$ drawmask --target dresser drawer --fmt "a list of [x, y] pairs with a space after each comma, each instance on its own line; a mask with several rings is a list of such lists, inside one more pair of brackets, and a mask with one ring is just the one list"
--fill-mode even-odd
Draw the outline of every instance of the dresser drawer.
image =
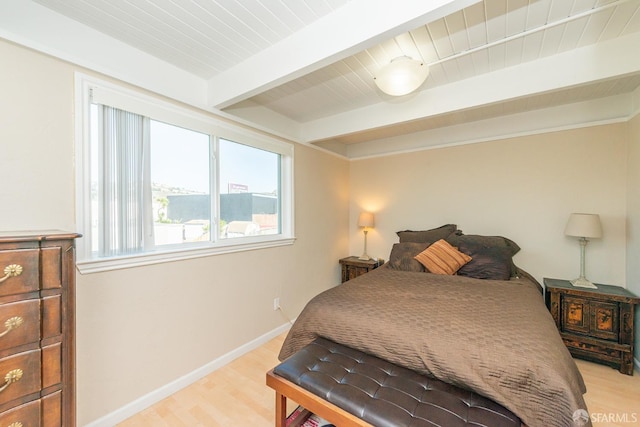
[[56, 246], [41, 248], [41, 267], [42, 275], [41, 279], [42, 285], [42, 289], [52, 289], [61, 288], [62, 284], [61, 267], [62, 255], [61, 248]]
[[62, 365], [61, 367], [62, 348], [61, 344], [59, 343], [42, 348], [42, 386], [43, 392], [51, 392], [50, 388], [56, 389], [60, 390], [60, 384], [62, 380]]
[[7, 427], [13, 425], [25, 427], [40, 427], [41, 411], [41, 402], [38, 400], [8, 410], [0, 414], [0, 427]]
[[50, 297], [46, 297], [42, 299], [42, 339], [45, 340], [52, 337], [58, 336], [62, 334], [61, 313], [61, 295], [55, 295]]
[[32, 299], [18, 302], [0, 305], [0, 350], [4, 350], [20, 346], [26, 344], [36, 342], [40, 339], [40, 300], [36, 299]]
[[42, 398], [42, 404], [41, 408], [42, 414], [42, 427], [61, 427], [63, 422], [62, 407], [62, 392], [57, 392]]
[[0, 405], [4, 404], [20, 397], [39, 392], [41, 387], [41, 354], [40, 350], [34, 350], [7, 357], [0, 359]]
[[0, 413], [0, 427], [8, 427], [15, 423], [19, 423], [23, 427], [62, 427], [62, 392], [59, 391], [43, 397], [39, 400], [35, 400], [19, 406], [12, 408]]
[[0, 296], [19, 294], [38, 290], [39, 286], [39, 250], [35, 249], [12, 250], [0, 251]]

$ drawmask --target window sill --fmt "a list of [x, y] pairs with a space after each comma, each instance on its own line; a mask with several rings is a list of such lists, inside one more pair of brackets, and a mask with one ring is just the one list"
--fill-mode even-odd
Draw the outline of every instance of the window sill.
[[143, 266], [189, 259], [260, 249], [290, 245], [294, 243], [295, 238], [284, 238], [280, 237], [272, 240], [252, 241], [240, 243], [235, 242], [227, 244], [218, 242], [215, 246], [211, 245], [196, 248], [165, 250], [134, 255], [96, 259], [82, 260], [75, 263], [80, 274], [88, 274]]

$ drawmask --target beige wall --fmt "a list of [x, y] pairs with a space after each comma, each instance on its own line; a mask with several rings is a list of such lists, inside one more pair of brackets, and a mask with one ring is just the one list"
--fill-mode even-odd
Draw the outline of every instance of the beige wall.
[[73, 136], [73, 71], [70, 66], [0, 40], [0, 56], [2, 63], [0, 67], [0, 143], [1, 147], [0, 188], [0, 228], [4, 230], [55, 228], [74, 230], [74, 213], [75, 209], [74, 188], [75, 172], [73, 166], [74, 153]]
[[563, 236], [564, 227], [571, 212], [589, 212], [601, 214], [605, 237], [590, 242], [587, 248], [586, 276], [594, 281], [625, 285], [626, 155], [626, 124], [613, 124], [455, 147], [436, 149], [352, 162], [350, 182], [351, 202], [351, 253], [362, 253], [362, 235], [355, 225], [358, 212], [363, 209], [376, 211], [376, 227], [368, 236], [368, 254], [388, 259], [392, 243], [398, 242], [395, 231], [405, 229], [427, 229], [451, 222], [468, 234], [501, 235], [511, 238], [523, 248], [515, 258], [516, 263], [540, 280], [544, 277], [575, 278], [579, 273], [579, 247], [576, 239]]
[[[628, 175], [627, 204], [628, 213], [627, 224], [627, 251], [626, 256], [627, 286], [635, 295], [640, 296], [640, 114], [638, 114], [629, 122]], [[640, 307], [636, 307], [636, 311], [635, 322], [636, 326], [635, 333], [635, 357], [636, 361], [640, 360]]]
[[[562, 234], [570, 211], [597, 212], [602, 216], [605, 238], [592, 241], [587, 248], [587, 276], [593, 280], [619, 284], [627, 283], [639, 293], [640, 274], [635, 262], [640, 252], [636, 232], [640, 225], [639, 175], [635, 166], [640, 160], [640, 118], [630, 123], [602, 126], [351, 162], [297, 144], [295, 154], [295, 193], [296, 243], [290, 246], [202, 258], [159, 265], [78, 276], [77, 336], [79, 421], [81, 426], [112, 412], [277, 327], [285, 321], [284, 316], [272, 310], [272, 299], [279, 295], [286, 316], [294, 318], [309, 298], [339, 281], [337, 258], [362, 252], [362, 233], [354, 226], [360, 209], [376, 211], [376, 228], [369, 235], [369, 254], [387, 258], [398, 229], [432, 227], [455, 221], [466, 233], [499, 234], [512, 238], [523, 247], [515, 262], [538, 277], [551, 276], [571, 278], [578, 275], [579, 257], [577, 241]], [[0, 171], [0, 216], [3, 230], [60, 228], [75, 231], [74, 110], [73, 86], [76, 67], [0, 40], [0, 121], [1, 166]], [[625, 220], [628, 211], [628, 244], [625, 249]]]
[[[339, 282], [338, 259], [348, 253], [348, 161], [297, 144], [295, 151], [295, 215], [296, 241], [294, 245], [93, 274], [77, 276], [77, 365], [79, 425], [84, 425], [110, 413], [284, 324], [285, 317], [272, 309], [274, 297], [279, 296], [286, 315], [294, 318], [311, 296]], [[75, 231], [74, 110], [74, 66], [0, 40], [0, 121], [0, 140], [2, 155], [0, 171], [0, 214], [3, 230], [60, 228]]]

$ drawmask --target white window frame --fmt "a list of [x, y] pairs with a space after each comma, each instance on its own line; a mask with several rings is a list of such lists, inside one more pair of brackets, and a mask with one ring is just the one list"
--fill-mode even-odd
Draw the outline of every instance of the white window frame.
[[[76, 198], [77, 230], [85, 236], [77, 241], [77, 267], [83, 274], [228, 253], [288, 245], [294, 242], [293, 164], [294, 148], [292, 144], [217, 118], [80, 73], [75, 74]], [[90, 130], [90, 106], [92, 95], [103, 103], [165, 122], [211, 135], [213, 171], [211, 178], [211, 196], [214, 220], [211, 226], [212, 241], [174, 245], [170, 247], [156, 247], [154, 251], [137, 254], [103, 258], [92, 257], [91, 245]], [[220, 191], [217, 181], [219, 172], [217, 151], [218, 139], [224, 139], [280, 154], [280, 234], [251, 236], [220, 240], [218, 227]]]

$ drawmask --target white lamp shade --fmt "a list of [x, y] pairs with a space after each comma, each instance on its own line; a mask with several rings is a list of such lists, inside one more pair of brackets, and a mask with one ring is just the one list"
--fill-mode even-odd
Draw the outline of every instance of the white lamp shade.
[[592, 238], [598, 238], [602, 237], [602, 229], [599, 214], [572, 213], [567, 223], [565, 230], [565, 235], [577, 237]]
[[428, 76], [429, 70], [428, 66], [417, 60], [404, 56], [393, 59], [389, 64], [381, 68], [374, 78], [374, 80], [379, 89], [385, 93], [394, 96], [400, 96], [408, 94], [416, 90], [421, 86]]
[[363, 212], [359, 214], [358, 222], [358, 226], [361, 227], [374, 227], [374, 217], [373, 213], [367, 212]]

